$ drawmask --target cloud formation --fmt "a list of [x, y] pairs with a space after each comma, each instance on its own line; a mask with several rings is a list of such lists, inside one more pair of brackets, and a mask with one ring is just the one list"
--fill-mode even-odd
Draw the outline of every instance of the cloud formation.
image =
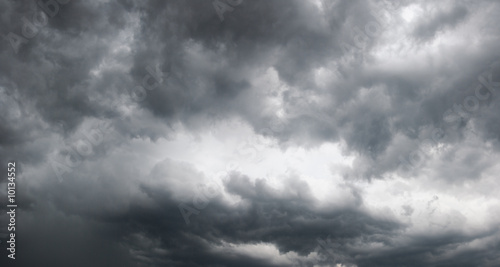
[[[17, 176], [18, 212], [18, 257], [14, 262], [2, 254], [2, 266], [367, 266], [496, 266], [500, 265], [499, 199], [497, 195], [500, 145], [499, 98], [500, 83], [499, 30], [500, 5], [493, 1], [362, 1], [334, 0], [217, 1], [234, 8], [220, 16], [211, 1], [77, 1], [5, 1], [0, 4], [3, 40], [0, 44], [0, 164], [14, 160], [20, 165]], [[6, 207], [2, 206], [1, 222], [7, 222]], [[0, 198], [7, 199], [7, 190], [0, 191]], [[1, 179], [2, 188], [6, 188], [8, 180]]]

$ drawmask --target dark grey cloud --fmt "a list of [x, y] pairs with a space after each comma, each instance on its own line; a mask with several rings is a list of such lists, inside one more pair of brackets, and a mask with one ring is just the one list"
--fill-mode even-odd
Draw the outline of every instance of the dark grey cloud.
[[[5, 167], [8, 160], [16, 160], [21, 167], [17, 178], [19, 201], [19, 259], [13, 263], [1, 254], [2, 266], [136, 266], [334, 266], [338, 263], [348, 266], [498, 266], [498, 216], [493, 215], [481, 222], [476, 221], [499, 206], [495, 194], [499, 137], [498, 108], [500, 83], [498, 5], [495, 1], [317, 1], [241, 1], [221, 1], [235, 6], [220, 20], [212, 1], [67, 1], [50, 1], [5, 1], [0, 4], [3, 39], [0, 44], [0, 164]], [[219, 193], [186, 224], [178, 205], [191, 204], [194, 195], [213, 175], [208, 171], [236, 160], [240, 167], [219, 177]], [[272, 171], [281, 167], [287, 170], [268, 179], [245, 169], [246, 160], [226, 155], [226, 150], [241, 149], [234, 132], [243, 134], [245, 126], [258, 137], [272, 139], [261, 148], [249, 147], [242, 154], [266, 159], [254, 168]], [[280, 166], [282, 158], [293, 149], [301, 149], [310, 156], [330, 144], [338, 145], [342, 156], [353, 160], [340, 163], [332, 156], [325, 175], [321, 166], [300, 162], [293, 166]], [[82, 155], [82, 143], [90, 147], [90, 153]], [[318, 192], [329, 189], [334, 193], [321, 197]], [[272, 186], [274, 179], [281, 181], [280, 187]], [[183, 138], [193, 138], [189, 148]], [[468, 207], [481, 207], [474, 214]], [[435, 195], [439, 200], [426, 204]]]

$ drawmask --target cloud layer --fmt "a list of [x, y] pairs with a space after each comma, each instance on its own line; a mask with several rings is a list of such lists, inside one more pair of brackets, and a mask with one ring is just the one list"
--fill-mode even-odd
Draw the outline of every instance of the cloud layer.
[[[5, 1], [0, 4], [3, 40], [0, 44], [0, 160], [3, 167], [12, 159], [20, 165], [17, 176], [18, 212], [18, 257], [14, 262], [2, 254], [2, 266], [453, 266], [500, 266], [500, 253], [498, 180], [500, 144], [499, 104], [500, 76], [499, 40], [500, 6], [495, 1], [352, 1], [348, 0], [200, 1], [50, 1]], [[0, 191], [0, 197], [7, 200], [7, 190]], [[0, 221], [7, 222], [8, 217], [3, 211]], [[7, 179], [1, 179], [2, 188], [7, 188]]]

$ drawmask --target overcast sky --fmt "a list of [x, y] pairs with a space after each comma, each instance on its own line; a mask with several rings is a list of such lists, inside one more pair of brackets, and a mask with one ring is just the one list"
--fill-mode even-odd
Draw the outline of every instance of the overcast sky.
[[[330, 266], [335, 267], [398, 266], [500, 266], [500, 121], [500, 2], [493, 0], [409, 0], [395, 1], [363, 0], [187, 0], [149, 1], [116, 0], [24, 1], [0, 0], [0, 164], [5, 173], [9, 159], [17, 162], [16, 260], [7, 259], [5, 237], [1, 244], [0, 266], [107, 266], [237, 267], [246, 266]], [[1, 173], [1, 234], [7, 233], [7, 175]]]

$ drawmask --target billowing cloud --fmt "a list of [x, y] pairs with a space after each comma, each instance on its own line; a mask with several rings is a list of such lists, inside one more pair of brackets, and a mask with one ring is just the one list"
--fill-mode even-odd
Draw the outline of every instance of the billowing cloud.
[[[500, 7], [495, 1], [358, 1], [338, 0], [272, 1], [226, 0], [112, 1], [44, 1], [0, 2], [3, 30], [0, 45], [0, 164], [16, 160], [16, 223], [16, 261], [6, 257], [8, 207], [2, 207], [0, 238], [2, 266], [437, 266], [496, 266], [500, 265], [498, 200], [499, 113], [500, 69], [498, 15]], [[8, 190], [2, 190], [0, 197], [7, 200]], [[8, 180], [4, 177], [1, 188], [7, 188]]]

